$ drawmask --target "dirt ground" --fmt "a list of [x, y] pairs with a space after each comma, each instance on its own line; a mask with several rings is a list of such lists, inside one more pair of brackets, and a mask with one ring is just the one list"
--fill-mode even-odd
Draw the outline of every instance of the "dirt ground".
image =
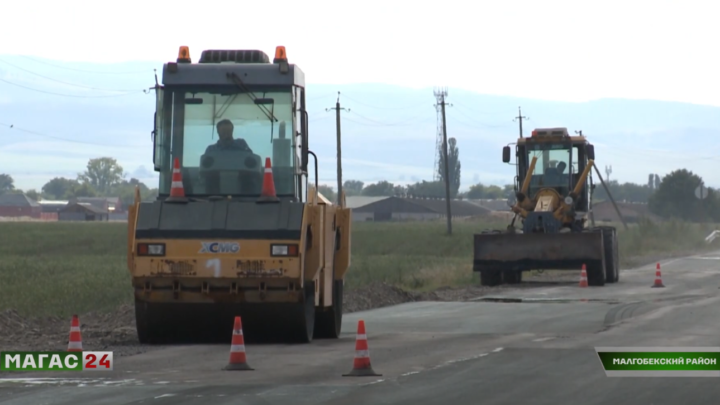
[[[556, 283], [564, 284], [577, 282], [578, 276], [576, 272], [571, 272], [558, 276], [547, 274], [533, 276], [529, 273], [525, 276], [522, 284], [510, 286], [506, 285], [491, 287], [474, 286], [455, 288], [443, 288], [430, 292], [408, 292], [394, 286], [381, 283], [347, 291], [344, 295], [344, 313], [349, 313], [417, 301], [464, 301], [469, 299], [510, 289], [518, 289], [531, 288]], [[137, 339], [133, 305], [124, 305], [111, 312], [79, 314], [84, 348], [90, 350], [113, 351], [117, 357], [138, 354], [161, 346], [141, 345]], [[24, 318], [12, 309], [0, 313], [0, 351], [41, 350], [66, 350], [71, 319], [53, 317], [43, 318]]]
[[[482, 296], [496, 294], [504, 291], [542, 287], [550, 285], [571, 285], [579, 281], [579, 272], [571, 271], [538, 273], [534, 272], [525, 273], [521, 284], [486, 287], [478, 285], [462, 287], [446, 287], [428, 292], [409, 292], [388, 284], [379, 283], [345, 291], [344, 298], [344, 313], [348, 313], [418, 301], [465, 301]], [[137, 339], [135, 325], [134, 306], [124, 305], [111, 312], [79, 314], [84, 348], [89, 350], [112, 351], [119, 357], [142, 353], [162, 346], [141, 345]], [[43, 318], [24, 318], [11, 309], [0, 312], [0, 351], [43, 350], [66, 350], [69, 333], [70, 319], [53, 317]], [[639, 257], [632, 261], [637, 266], [663, 260], [675, 255], [655, 255], [644, 257]]]

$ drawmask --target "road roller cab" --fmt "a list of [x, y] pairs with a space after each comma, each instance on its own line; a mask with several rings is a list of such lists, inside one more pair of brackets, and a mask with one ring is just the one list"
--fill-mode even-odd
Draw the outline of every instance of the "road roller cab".
[[[306, 111], [304, 74], [298, 66], [288, 63], [284, 47], [277, 47], [273, 63], [264, 52], [256, 50], [204, 50], [198, 63], [192, 63], [188, 47], [180, 47], [177, 61], [164, 64], [161, 84], [156, 82], [157, 101], [154, 132], [154, 168], [159, 174], [159, 197], [153, 202], [140, 202], [137, 190], [135, 204], [129, 208], [128, 263], [134, 289], [138, 335], [141, 342], [177, 342], [230, 341], [235, 316], [241, 316], [246, 339], [310, 342], [315, 337], [338, 338], [341, 323], [343, 280], [350, 263], [350, 210], [346, 208], [344, 195], [340, 195], [338, 204], [332, 204], [317, 193], [317, 158], [308, 148], [308, 115]], [[308, 182], [308, 157], [314, 157], [315, 182]]]

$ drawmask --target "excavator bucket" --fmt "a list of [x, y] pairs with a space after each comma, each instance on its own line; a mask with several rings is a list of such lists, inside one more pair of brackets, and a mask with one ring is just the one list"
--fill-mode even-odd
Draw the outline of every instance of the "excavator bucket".
[[584, 263], [588, 269], [595, 268], [604, 269], [604, 250], [602, 232], [583, 232], [579, 233], [498, 233], [474, 234], [474, 249], [473, 272], [492, 271], [563, 270], [580, 270]]

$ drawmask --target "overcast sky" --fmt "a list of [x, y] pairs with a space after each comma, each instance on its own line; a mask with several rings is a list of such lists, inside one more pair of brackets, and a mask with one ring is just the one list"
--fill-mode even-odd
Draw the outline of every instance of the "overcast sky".
[[612, 0], [600, 2], [546, 0], [413, 2], [409, 1], [242, 1], [205, 0], [199, 3], [170, 1], [125, 1], [121, 4], [96, 1], [63, 1], [5, 2], [0, 37], [13, 39], [0, 41], [0, 53], [23, 54], [69, 61], [108, 62], [143, 60], [164, 62], [175, 58], [179, 45], [188, 45], [196, 61], [202, 48], [255, 48], [270, 51], [277, 45], [286, 45], [290, 60], [302, 66], [310, 83], [378, 82], [420, 87], [442, 84], [487, 93], [575, 101], [607, 97], [660, 99], [720, 105], [716, 38], [720, 32], [714, 2], [693, 0], [673, 1]]
[[[273, 0], [269, 2], [206, 0], [200, 3], [169, 1], [124, 1], [121, 7], [114, 3], [68, 0], [64, 1], [8, 2], [4, 5], [0, 36], [9, 40], [0, 41], [0, 54], [19, 54], [65, 61], [100, 62], [149, 61], [160, 63], [175, 60], [179, 45], [188, 45], [195, 62], [203, 49], [262, 49], [271, 56], [275, 45], [285, 45], [291, 62], [301, 65], [308, 83], [338, 84], [372, 82], [422, 88], [439, 84], [483, 93], [564, 101], [584, 101], [601, 98], [623, 98], [669, 100], [720, 106], [720, 58], [715, 56], [720, 29], [712, 1], [617, 1], [591, 2], [550, 0], [479, 1], [475, 2], [451, 0], [441, 2], [379, 1], [346, 2]], [[33, 173], [33, 187], [43, 181], [41, 175]]]

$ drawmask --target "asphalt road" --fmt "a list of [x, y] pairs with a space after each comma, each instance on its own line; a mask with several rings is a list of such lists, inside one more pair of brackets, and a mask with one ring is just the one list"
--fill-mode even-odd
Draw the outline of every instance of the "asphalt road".
[[[587, 288], [572, 285], [510, 291], [490, 298], [521, 298], [523, 302], [422, 302], [345, 315], [342, 338], [334, 341], [316, 341], [309, 345], [247, 345], [247, 357], [254, 371], [221, 371], [228, 360], [228, 346], [182, 346], [151, 351], [140, 355], [117, 358], [114, 372], [78, 375], [58, 374], [21, 375], [28, 380], [14, 381], [0, 380], [0, 403], [5, 404], [284, 404], [517, 404], [705, 404], [718, 402], [720, 381], [716, 378], [607, 378], [593, 348], [599, 346], [720, 346], [719, 292], [720, 252], [701, 256], [661, 262], [665, 288], [653, 289], [655, 265], [621, 272], [619, 284]], [[341, 377], [352, 369], [357, 319], [365, 320], [373, 368], [381, 377]]]

